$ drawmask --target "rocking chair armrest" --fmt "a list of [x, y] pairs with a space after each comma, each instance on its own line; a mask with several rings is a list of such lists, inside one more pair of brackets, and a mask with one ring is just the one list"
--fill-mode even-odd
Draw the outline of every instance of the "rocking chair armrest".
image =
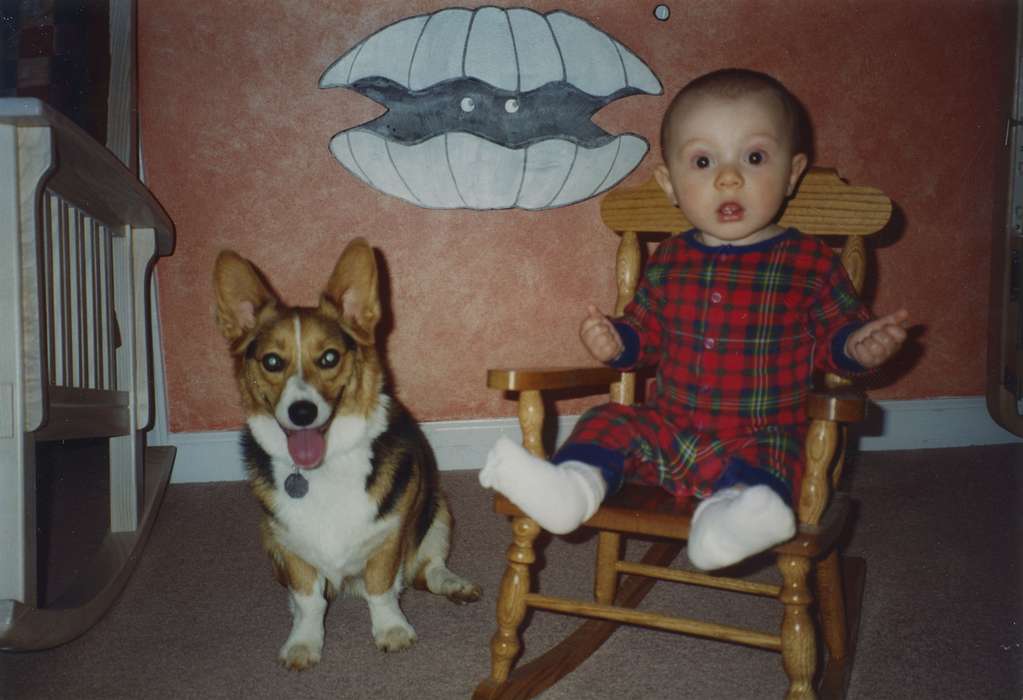
[[487, 384], [488, 388], [506, 391], [535, 391], [602, 386], [606, 389], [611, 384], [620, 380], [622, 373], [618, 370], [600, 366], [594, 367], [529, 368], [489, 369], [487, 373]]
[[[487, 373], [487, 388], [505, 391], [551, 390], [586, 387], [606, 386], [621, 380], [622, 372], [612, 368], [598, 366], [590, 367], [509, 368], [489, 369]], [[863, 393], [848, 390], [814, 391], [807, 396], [807, 416], [812, 419], [852, 423], [862, 421], [866, 413], [866, 397]]]
[[866, 415], [867, 405], [866, 397], [863, 393], [846, 389], [838, 390], [813, 392], [808, 395], [806, 403], [807, 416], [812, 420], [820, 420], [843, 423], [854, 423], [862, 421]]

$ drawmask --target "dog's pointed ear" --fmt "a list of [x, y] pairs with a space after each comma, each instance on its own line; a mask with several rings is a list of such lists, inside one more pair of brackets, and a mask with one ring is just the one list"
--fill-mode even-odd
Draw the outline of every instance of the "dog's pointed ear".
[[255, 327], [258, 316], [267, 306], [277, 306], [279, 299], [266, 283], [254, 265], [233, 251], [224, 250], [218, 255], [214, 269], [214, 285], [217, 303], [216, 312], [216, 322], [223, 335], [232, 345], [245, 336]]
[[365, 239], [357, 238], [347, 245], [339, 257], [326, 288], [326, 296], [338, 307], [343, 323], [354, 333], [356, 341], [364, 345], [374, 345], [374, 333], [381, 316], [377, 266], [374, 252]]

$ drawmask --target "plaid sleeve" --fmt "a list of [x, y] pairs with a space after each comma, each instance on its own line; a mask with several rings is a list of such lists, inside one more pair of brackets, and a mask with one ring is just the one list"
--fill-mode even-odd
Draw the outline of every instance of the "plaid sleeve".
[[669, 283], [668, 272], [671, 266], [670, 253], [670, 240], [661, 244], [654, 252], [645, 269], [643, 277], [633, 298], [626, 307], [622, 317], [614, 320], [626, 350], [611, 364], [617, 368], [627, 370], [637, 367], [656, 365], [660, 357], [662, 345], [662, 314], [665, 286]]
[[817, 354], [815, 364], [818, 369], [846, 376], [864, 373], [866, 369], [845, 354], [844, 349], [848, 336], [871, 319], [870, 313], [860, 300], [838, 256], [829, 249], [822, 275], [823, 282], [818, 290], [817, 297], [810, 314], [810, 329], [819, 347], [828, 350]]

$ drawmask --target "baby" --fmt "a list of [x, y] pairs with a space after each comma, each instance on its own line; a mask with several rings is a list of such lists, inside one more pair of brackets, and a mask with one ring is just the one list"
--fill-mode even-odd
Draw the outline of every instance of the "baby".
[[775, 224], [786, 198], [792, 195], [808, 163], [807, 127], [799, 103], [776, 79], [749, 70], [727, 69], [699, 77], [680, 90], [663, 117], [661, 132], [663, 163], [653, 173], [661, 188], [692, 224], [694, 229], [661, 243], [652, 256], [635, 296], [621, 318], [610, 319], [591, 305], [580, 327], [580, 339], [595, 359], [620, 369], [656, 365], [656, 387], [644, 405], [605, 404], [586, 412], [550, 462], [539, 459], [505, 437], [496, 442], [479, 477], [481, 485], [500, 491], [549, 532], [566, 533], [578, 528], [625, 481], [660, 485], [681, 501], [698, 497], [687, 550], [691, 562], [700, 569], [722, 568], [793, 537], [795, 532], [794, 499], [798, 499], [807, 423], [804, 406], [815, 368], [850, 376], [867, 371], [888, 360], [906, 340], [906, 310], [874, 320], [859, 301], [837, 255], [821, 241]]

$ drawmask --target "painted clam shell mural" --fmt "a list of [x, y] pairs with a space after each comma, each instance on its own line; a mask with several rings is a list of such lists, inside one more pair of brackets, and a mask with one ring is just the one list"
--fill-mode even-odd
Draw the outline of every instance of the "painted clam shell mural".
[[638, 165], [650, 147], [645, 139], [634, 134], [610, 135], [591, 121], [593, 114], [614, 100], [637, 94], [660, 94], [663, 86], [644, 62], [620, 43], [586, 21], [560, 10], [544, 15], [528, 9], [484, 7], [476, 10], [453, 8], [403, 19], [374, 33], [340, 57], [320, 78], [320, 88], [345, 87], [368, 97], [388, 108], [379, 118], [336, 134], [329, 145], [333, 154], [350, 173], [377, 190], [426, 208], [523, 209], [536, 210], [566, 206], [592, 197], [616, 185]]

